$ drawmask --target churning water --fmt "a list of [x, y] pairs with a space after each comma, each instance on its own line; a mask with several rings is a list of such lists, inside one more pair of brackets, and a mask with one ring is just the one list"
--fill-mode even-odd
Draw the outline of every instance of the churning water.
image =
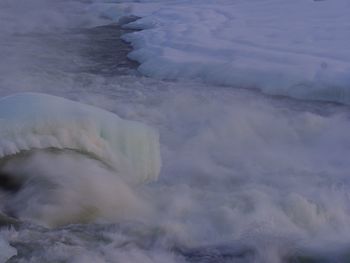
[[137, 72], [137, 64], [125, 57], [132, 48], [119, 38], [127, 30], [103, 17], [97, 17], [85, 11], [88, 1], [48, 1], [2, 0], [0, 4], [0, 95], [6, 95], [24, 91], [48, 93], [103, 108], [123, 118], [143, 122], [159, 131], [162, 165], [159, 180], [147, 183], [132, 183], [97, 159], [84, 153], [70, 150], [32, 150], [0, 160], [1, 211], [14, 218], [2, 218], [2, 225], [12, 219], [12, 228], [2, 227], [0, 241], [0, 258], [9, 262], [143, 262], [194, 262], [198, 263], [221, 262], [350, 262], [350, 198], [349, 194], [350, 114], [348, 107], [331, 103], [298, 101], [282, 97], [269, 97], [253, 91], [214, 86], [192, 81], [167, 82], [144, 77]]

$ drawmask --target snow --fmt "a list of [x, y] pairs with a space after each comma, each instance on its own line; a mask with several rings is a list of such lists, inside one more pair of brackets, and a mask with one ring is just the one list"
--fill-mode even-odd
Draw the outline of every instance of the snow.
[[0, 158], [35, 149], [66, 149], [78, 151], [96, 158], [122, 174], [132, 176], [134, 181], [140, 181], [156, 179], [160, 170], [160, 159], [158, 135], [152, 128], [138, 122], [123, 120], [114, 114], [107, 111], [62, 98], [44, 94], [34, 93], [20, 93], [0, 99]]
[[162, 79], [197, 79], [215, 84], [258, 89], [270, 94], [285, 95], [305, 99], [327, 100], [350, 103], [350, 51], [349, 47], [350, 29], [350, 2], [346, 0], [323, 1], [301, 0], [290, 1], [276, 0], [251, 1], [239, 0], [233, 1], [229, 0], [213, 1], [208, 0], [196, 1], [155, 1], [149, 0], [105, 5], [99, 10], [116, 21], [124, 15], [135, 15], [143, 18], [127, 25], [126, 27], [143, 30], [125, 35], [124, 39], [132, 43], [135, 49], [129, 57], [141, 63], [139, 70], [145, 75]]

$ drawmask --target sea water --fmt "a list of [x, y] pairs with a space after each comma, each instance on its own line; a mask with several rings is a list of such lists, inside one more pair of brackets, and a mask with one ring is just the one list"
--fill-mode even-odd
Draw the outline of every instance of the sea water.
[[[9, 188], [3, 183], [0, 198], [2, 212], [13, 218], [12, 227], [1, 227], [0, 260], [11, 262], [201, 262], [350, 262], [349, 156], [350, 148], [350, 112], [347, 106], [330, 102], [296, 100], [283, 96], [265, 95], [255, 90], [255, 85], [248, 89], [201, 79], [199, 75], [179, 75], [172, 81], [147, 74], [147, 64], [138, 70], [138, 64], [126, 58], [133, 48], [119, 38], [133, 32], [123, 26], [137, 17], [111, 20], [111, 16], [121, 11], [139, 16], [158, 8], [158, 3], [139, 3], [134, 7], [127, 2], [123, 8], [113, 3], [79, 1], [5, 0], [0, 3], [0, 94], [4, 96], [19, 92], [41, 92], [62, 97], [107, 110], [125, 119], [141, 122], [156, 129], [159, 133], [162, 167], [158, 181], [134, 184], [115, 173], [96, 158], [71, 150], [32, 151], [1, 161], [1, 167], [15, 175], [24, 175], [30, 179]], [[178, 18], [175, 8], [187, 14], [194, 4], [183, 7], [180, 2], [172, 1], [173, 19]], [[177, 55], [169, 57], [184, 61], [190, 57]], [[209, 12], [213, 21], [220, 21], [220, 16]], [[265, 1], [272, 7], [280, 1]], [[183, 33], [189, 25], [183, 19]], [[134, 48], [148, 53], [134, 42]], [[331, 1], [309, 1], [315, 3], [326, 4]], [[198, 17], [207, 22], [202, 13], [198, 11]], [[174, 66], [167, 72], [178, 72]], [[165, 70], [168, 63], [158, 65]], [[153, 41], [160, 40], [155, 33]]]

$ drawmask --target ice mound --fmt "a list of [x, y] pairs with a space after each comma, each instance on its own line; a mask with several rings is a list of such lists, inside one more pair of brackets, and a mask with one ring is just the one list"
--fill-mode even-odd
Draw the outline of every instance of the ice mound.
[[102, 162], [120, 174], [127, 175], [129, 181], [138, 182], [156, 179], [160, 170], [160, 159], [158, 135], [156, 131], [145, 125], [137, 122], [124, 120], [110, 112], [80, 103], [49, 95], [36, 93], [21, 93], [5, 97], [0, 100], [0, 159], [31, 150], [42, 149], [66, 149], [83, 153]]

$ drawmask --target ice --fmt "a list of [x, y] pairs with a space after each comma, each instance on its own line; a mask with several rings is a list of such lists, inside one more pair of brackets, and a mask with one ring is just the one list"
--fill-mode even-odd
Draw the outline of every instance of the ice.
[[158, 135], [154, 129], [138, 122], [123, 120], [114, 114], [97, 108], [50, 95], [35, 93], [20, 93], [0, 99], [0, 157], [4, 157], [17, 154], [23, 151], [38, 149], [68, 149], [78, 151], [93, 156], [115, 170], [132, 177], [131, 181], [143, 181], [156, 179], [160, 170], [160, 159]]
[[311, 1], [299, 0], [288, 2], [281, 0], [247, 1], [242, 0], [232, 1], [227, 0], [215, 1], [153, 1], [149, 0], [116, 4], [104, 9], [105, 14], [117, 20], [123, 15], [135, 15], [143, 18], [129, 24], [128, 27], [143, 30], [126, 35], [124, 39], [132, 43], [135, 49], [129, 56], [141, 63], [140, 72], [146, 75], [163, 79], [198, 79], [212, 83], [237, 87], [256, 88], [270, 94], [286, 95], [304, 99], [326, 100], [349, 103], [350, 95], [349, 85], [350, 53], [348, 46], [350, 18], [349, 14], [350, 2], [345, 0], [325, 1]]
[[160, 171], [160, 158], [158, 133], [152, 128], [139, 122], [123, 120], [113, 113], [98, 108], [51, 95], [36, 93], [18, 93], [0, 99], [0, 173], [1, 179], [0, 210], [19, 219], [50, 227], [75, 223], [85, 223], [99, 221], [115, 222], [147, 216], [149, 209], [136, 190], [140, 183], [157, 179]]

